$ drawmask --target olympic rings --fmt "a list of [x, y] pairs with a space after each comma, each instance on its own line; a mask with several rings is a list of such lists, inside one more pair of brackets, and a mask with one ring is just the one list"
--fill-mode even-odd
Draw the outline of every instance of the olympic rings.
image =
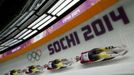
[[39, 49], [36, 50], [32, 52], [27, 54], [27, 59], [32, 62], [37, 61], [39, 61], [42, 54], [41, 50]]

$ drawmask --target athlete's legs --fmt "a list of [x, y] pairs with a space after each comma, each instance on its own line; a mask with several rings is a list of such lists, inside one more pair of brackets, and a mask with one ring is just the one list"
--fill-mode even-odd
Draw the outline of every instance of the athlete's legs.
[[103, 52], [97, 55], [100, 57], [100, 59], [104, 59], [116, 57], [121, 55], [125, 55], [127, 52], [127, 50], [123, 50], [123, 51], [118, 53], [116, 52]]
[[101, 58], [97, 55], [99, 54], [95, 54], [90, 56], [89, 55], [89, 59], [92, 61], [96, 61], [100, 59]]
[[17, 75], [19, 73], [16, 72], [14, 73], [13, 74], [13, 75]]
[[95, 48], [91, 50], [90, 49], [89, 53], [96, 54], [98, 54], [104, 51], [106, 51], [102, 48]]
[[98, 54], [95, 54], [90, 57], [91, 60], [95, 62], [101, 61], [105, 59], [111, 58], [109, 54], [106, 54], [108, 53], [104, 51]]
[[10, 75], [15, 75], [16, 73], [15, 69], [14, 71], [13, 69], [11, 72], [10, 70]]
[[99, 55], [99, 54], [103, 52], [104, 51], [98, 48], [95, 48], [91, 50], [88, 54], [89, 59], [92, 61], [96, 61], [101, 59]]
[[60, 63], [56, 64], [56, 69], [60, 69], [64, 67], [64, 64], [62, 62], [58, 62]]
[[98, 61], [101, 60], [99, 61], [106, 59], [116, 57], [121, 55], [125, 55], [127, 52], [126, 46], [120, 46], [114, 47], [112, 46], [107, 49], [102, 49], [96, 48], [89, 52], [89, 56], [90, 60], [94, 61]]
[[106, 52], [102, 52], [98, 54], [99, 58], [102, 59], [109, 58], [111, 56]]
[[[52, 65], [53, 69], [54, 69], [58, 68], [62, 65], [60, 60], [58, 59], [54, 59], [56, 60], [52, 61]], [[57, 65], [58, 64], [60, 65]]]
[[36, 73], [40, 71], [37, 67], [36, 67], [32, 69], [33, 73]]
[[100, 52], [102, 53], [90, 55], [89, 59], [92, 61], [96, 62], [101, 61], [105, 59], [110, 58], [110, 56], [105, 52]]
[[116, 55], [111, 55], [111, 53], [108, 53], [107, 50], [98, 48], [96, 48], [94, 49], [88, 53], [89, 59], [92, 61], [100, 61], [105, 59], [110, 58]]

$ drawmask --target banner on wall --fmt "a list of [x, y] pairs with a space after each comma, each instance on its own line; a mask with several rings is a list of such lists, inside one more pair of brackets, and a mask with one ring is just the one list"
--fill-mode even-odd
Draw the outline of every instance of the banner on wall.
[[28, 61], [32, 62], [39, 61], [42, 55], [42, 53], [41, 48], [40, 50], [39, 48], [27, 54], [27, 57]]
[[31, 42], [34, 43], [43, 38], [44, 37], [44, 33], [41, 33], [39, 34], [35, 37], [31, 39]]
[[4, 55], [0, 54], [0, 58], [2, 58], [2, 56]]
[[[113, 10], [108, 13], [104, 15], [100, 18], [98, 18], [92, 21], [86, 25], [81, 25], [83, 26], [78, 29], [78, 30], [82, 31], [78, 33], [77, 31], [74, 31], [65, 36], [61, 37], [60, 39], [56, 40], [51, 43], [47, 45], [48, 51], [49, 49], [49, 54], [51, 55], [59, 52], [62, 51], [66, 50], [74, 46], [76, 46], [80, 44], [85, 41], [85, 42], [95, 38], [99, 36], [103, 35], [114, 30], [115, 29], [112, 23], [120, 21], [124, 24], [122, 25], [126, 25], [130, 23], [130, 21], [123, 6], [118, 7], [116, 10]], [[82, 39], [82, 41], [78, 38], [82, 37], [85, 40], [83, 41]], [[79, 33], [82, 33], [82, 35], [81, 37]]]

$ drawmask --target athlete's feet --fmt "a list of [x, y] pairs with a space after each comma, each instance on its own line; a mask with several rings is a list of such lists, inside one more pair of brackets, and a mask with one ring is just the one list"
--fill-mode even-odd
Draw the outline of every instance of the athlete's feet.
[[128, 50], [123, 50], [121, 51], [113, 51], [113, 53], [109, 54], [111, 58], [112, 57], [123, 56], [128, 53]]
[[119, 53], [119, 54], [123, 56], [124, 55], [128, 53], [128, 50], [123, 50], [123, 51]]

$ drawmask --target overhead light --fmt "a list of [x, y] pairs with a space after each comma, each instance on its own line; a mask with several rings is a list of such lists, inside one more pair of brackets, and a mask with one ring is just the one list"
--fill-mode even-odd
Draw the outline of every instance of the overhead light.
[[7, 29], [5, 32], [7, 33], [3, 34], [2, 33], [2, 37], [4, 37], [10, 34], [18, 28], [15, 27], [13, 28]]
[[58, 9], [58, 5], [59, 6], [66, 0], [59, 0], [48, 12], [48, 13], [52, 13], [57, 7]]
[[47, 16], [47, 17], [38, 23], [33, 27], [32, 28], [32, 29], [36, 29], [37, 28], [45, 22], [51, 18], [51, 16]]
[[35, 11], [31, 11], [26, 17], [25, 15], [25, 18], [20, 21], [16, 26], [19, 26], [26, 21], [29, 17], [33, 15]]
[[10, 44], [12, 44], [18, 41], [19, 40], [14, 40], [5, 45], [5, 46], [9, 46], [8, 45], [10, 46]]
[[15, 26], [14, 28], [8, 30], [8, 32], [2, 36], [6, 36], [10, 34], [17, 29]]
[[68, 4], [73, 0], [67, 0], [61, 4], [57, 9], [52, 12], [52, 15], [55, 15], [56, 14], [62, 9], [66, 6], [68, 5], [66, 4]]
[[10, 45], [11, 46], [15, 45], [16, 44], [17, 44], [23, 40], [20, 40]]
[[1, 50], [3, 47], [0, 47]]
[[34, 31], [33, 31], [29, 34], [22, 39], [27, 39], [28, 38], [37, 32], [37, 30], [36, 30]]
[[0, 50], [1, 51], [2, 51], [8, 48], [9, 47], [5, 47], [1, 49]]
[[40, 30], [46, 26], [54, 20], [56, 19], [56, 17], [52, 17], [52, 18], [43, 24], [38, 28]]
[[22, 14], [22, 16], [17, 19], [18, 20], [14, 22], [10, 27], [10, 28], [14, 27], [17, 23], [25, 17], [26, 17], [29, 12], [24, 12], [26, 13]]
[[14, 40], [15, 39], [11, 39], [7, 41], [4, 43], [0, 45], [3, 46], [4, 46]]
[[34, 9], [38, 3], [40, 1], [38, 0], [34, 0], [34, 1], [29, 9], [29, 11]]
[[36, 10], [47, 0], [43, 0], [39, 1], [39, 2], [34, 9]]
[[20, 32], [20, 33], [15, 36], [15, 38], [19, 38], [20, 34], [21, 35], [29, 29], [24, 29], [24, 30]]
[[38, 19], [28, 26], [28, 28], [30, 28], [37, 24], [38, 23], [48, 15], [44, 14], [42, 16], [38, 18]]
[[18, 29], [16, 27], [12, 27], [12, 28], [3, 29], [5, 30], [1, 33], [0, 34], [2, 37], [4, 37], [2, 36], [12, 31], [13, 30]]
[[33, 30], [29, 30], [25, 32], [25, 33], [18, 37], [18, 39], [21, 39], [32, 31]]
[[62, 14], [74, 5], [78, 2], [80, 1], [78, 0], [74, 0], [63, 9], [58, 13], [57, 12], [57, 16], [60, 16]]

